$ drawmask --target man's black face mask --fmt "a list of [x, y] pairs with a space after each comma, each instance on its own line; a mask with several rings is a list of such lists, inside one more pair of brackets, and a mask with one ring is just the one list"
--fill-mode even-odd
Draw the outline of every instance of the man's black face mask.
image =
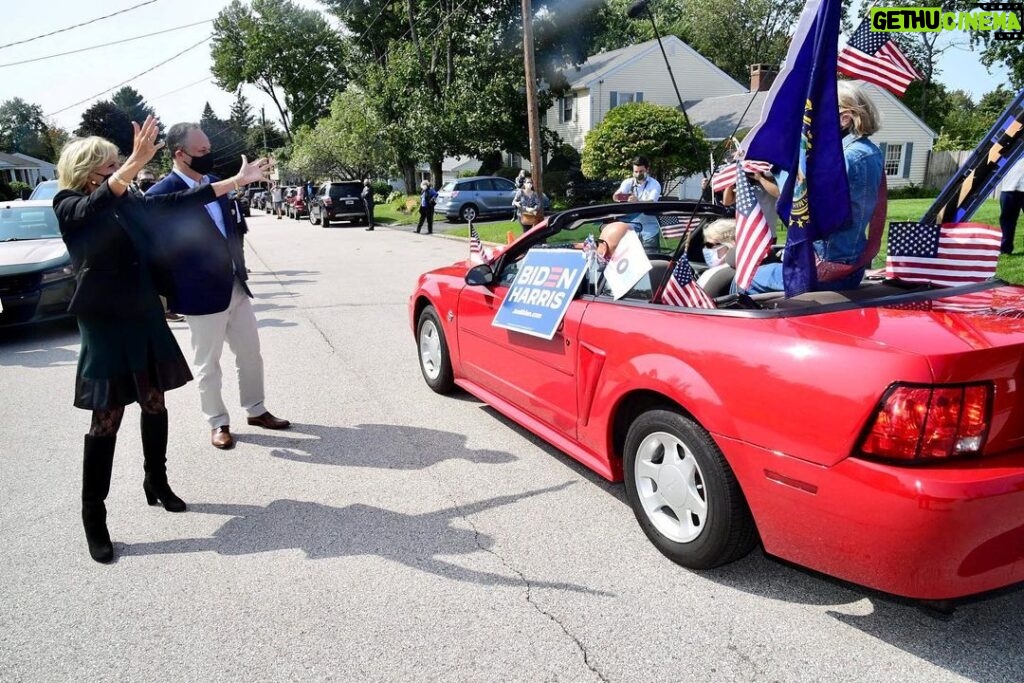
[[208, 174], [213, 169], [214, 163], [214, 157], [212, 153], [208, 153], [202, 156], [192, 156], [185, 154], [190, 157], [190, 162], [187, 162], [188, 167], [195, 172], [204, 175]]

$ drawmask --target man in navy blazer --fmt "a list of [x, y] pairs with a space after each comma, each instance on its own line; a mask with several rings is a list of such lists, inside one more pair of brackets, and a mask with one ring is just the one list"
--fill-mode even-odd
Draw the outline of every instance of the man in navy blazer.
[[[161, 242], [169, 289], [168, 308], [186, 316], [190, 331], [202, 408], [211, 428], [211, 442], [216, 448], [227, 449], [234, 447], [228, 412], [221, 396], [222, 376], [220, 361], [225, 340], [236, 357], [241, 404], [248, 416], [248, 424], [270, 429], [283, 429], [290, 426], [289, 421], [276, 418], [265, 407], [264, 376], [257, 324], [251, 302], [252, 294], [248, 287], [242, 239], [247, 227], [237, 202], [226, 195], [202, 207], [174, 210], [163, 217], [168, 233]], [[166, 194], [190, 188], [216, 179], [209, 175], [214, 161], [209, 140], [197, 123], [177, 123], [167, 131], [166, 146], [173, 159], [173, 170], [146, 194]]]

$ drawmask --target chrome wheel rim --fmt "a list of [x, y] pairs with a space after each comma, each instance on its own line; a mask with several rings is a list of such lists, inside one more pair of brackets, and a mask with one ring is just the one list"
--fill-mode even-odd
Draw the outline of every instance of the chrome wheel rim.
[[659, 533], [674, 542], [687, 543], [694, 541], [701, 533], [707, 522], [708, 503], [704, 476], [691, 450], [677, 436], [664, 432], [656, 432], [647, 436], [640, 444], [634, 464], [634, 473], [638, 497], [645, 514]]
[[421, 366], [424, 373], [430, 380], [436, 380], [441, 372], [442, 355], [441, 350], [440, 333], [433, 320], [424, 320], [420, 330], [419, 342]]
[[476, 209], [468, 208], [463, 211], [464, 218], [467, 222], [475, 220], [477, 216]]

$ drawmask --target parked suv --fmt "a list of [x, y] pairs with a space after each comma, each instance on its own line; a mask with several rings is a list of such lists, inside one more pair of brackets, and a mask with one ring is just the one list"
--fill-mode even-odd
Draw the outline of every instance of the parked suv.
[[333, 221], [350, 221], [355, 224], [366, 221], [365, 205], [361, 197], [363, 183], [357, 180], [328, 182], [321, 184], [312, 198], [309, 207], [309, 219], [311, 224], [328, 228]]
[[[449, 220], [473, 221], [486, 216], [512, 217], [514, 213], [512, 202], [517, 191], [513, 182], [502, 177], [478, 176], [459, 179], [445, 183], [439, 192], [434, 210], [435, 214], [442, 214]], [[544, 208], [546, 212], [550, 209], [550, 199], [544, 196]]]

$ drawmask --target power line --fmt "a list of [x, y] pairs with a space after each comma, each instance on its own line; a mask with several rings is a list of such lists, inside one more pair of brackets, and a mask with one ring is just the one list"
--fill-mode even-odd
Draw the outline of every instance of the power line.
[[171, 32], [207, 23], [213, 21], [213, 19], [209, 19], [142, 35], [132, 37], [107, 43], [87, 47], [65, 52], [53, 54], [15, 62], [0, 64], [0, 68], [21, 65], [69, 55], [120, 44]]
[[109, 92], [117, 88], [127, 84], [144, 75], [166, 64], [208, 41], [212, 37], [212, 33], [198, 42], [179, 52], [167, 59], [124, 81], [75, 103], [45, 115], [48, 117], [54, 116]]
[[54, 35], [87, 25], [121, 14], [125, 13], [146, 5], [152, 4], [159, 0], [146, 0], [146, 1], [110, 14], [106, 15], [84, 22], [22, 40], [0, 45], [0, 49], [23, 44]]
[[207, 76], [196, 81], [168, 92], [164, 93], [153, 98], [150, 99], [154, 100], [159, 99], [181, 91], [188, 88], [193, 87], [202, 83], [207, 82], [212, 80], [211, 76]]

